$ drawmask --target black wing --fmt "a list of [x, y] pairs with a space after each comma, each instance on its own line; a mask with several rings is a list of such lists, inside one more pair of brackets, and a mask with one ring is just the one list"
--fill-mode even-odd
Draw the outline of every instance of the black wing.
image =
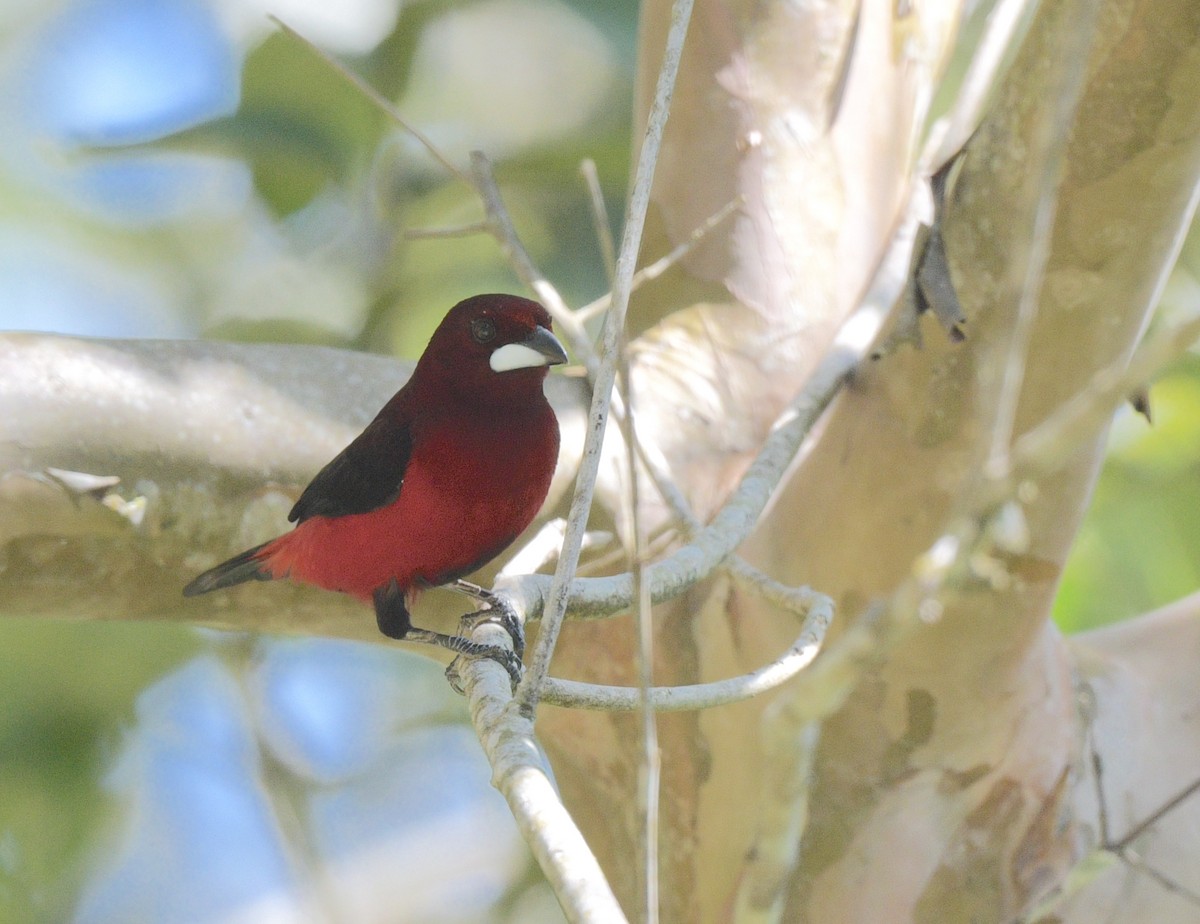
[[412, 449], [412, 439], [409, 427], [392, 419], [377, 418], [336, 457], [323, 468], [306, 488], [290, 512], [289, 521], [302, 522], [313, 516], [335, 517], [369, 512], [392, 503], [399, 495]]

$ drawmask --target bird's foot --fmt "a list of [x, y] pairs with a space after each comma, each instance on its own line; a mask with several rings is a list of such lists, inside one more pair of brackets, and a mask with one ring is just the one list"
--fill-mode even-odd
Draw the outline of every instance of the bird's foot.
[[[375, 592], [374, 599], [378, 626], [384, 635], [394, 639], [434, 645], [453, 651], [458, 655], [451, 664], [446, 673], [454, 689], [460, 693], [464, 692], [459, 673], [458, 665], [461, 658], [486, 658], [496, 661], [508, 672], [514, 692], [523, 674], [522, 656], [524, 649], [523, 631], [514, 609], [503, 600], [475, 585], [459, 582], [467, 587], [451, 586], [486, 602], [489, 608], [465, 615], [460, 635], [449, 635], [413, 626], [402, 590], [393, 582]], [[508, 631], [513, 640], [514, 650], [498, 645], [489, 645], [476, 642], [466, 636], [474, 627], [490, 620], [495, 620]]]
[[410, 630], [405, 640], [437, 645], [452, 651], [458, 655], [447, 669], [446, 675], [456, 692], [464, 693], [459, 671], [459, 663], [463, 657], [471, 659], [486, 658], [496, 662], [508, 672], [514, 692], [523, 675], [523, 664], [515, 652], [501, 645], [488, 645], [475, 642], [462, 636], [450, 635], [415, 628]]
[[514, 653], [507, 648], [481, 643], [482, 652], [478, 654], [460, 654], [446, 666], [446, 678], [450, 683], [450, 689], [463, 696], [467, 696], [467, 690], [462, 681], [462, 658], [486, 658], [495, 662], [508, 671], [513, 693], [517, 691], [517, 684], [521, 682], [524, 666]]
[[476, 597], [485, 603], [484, 608], [464, 615], [460, 620], [459, 635], [469, 636], [478, 626], [489, 623], [495, 623], [505, 630], [510, 636], [517, 659], [523, 659], [525, 648], [525, 636], [522, 622], [515, 609], [505, 598], [477, 588], [481, 593]]

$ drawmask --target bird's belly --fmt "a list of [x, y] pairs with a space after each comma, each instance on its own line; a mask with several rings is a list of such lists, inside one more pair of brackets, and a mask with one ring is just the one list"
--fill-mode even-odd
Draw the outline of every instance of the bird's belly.
[[405, 590], [441, 584], [466, 575], [495, 556], [528, 526], [537, 513], [553, 472], [553, 465], [535, 465], [536, 473], [526, 468], [518, 490], [511, 490], [514, 480], [505, 473], [500, 477], [483, 477], [493, 473], [457, 471], [453, 464], [431, 466], [412, 460], [399, 496], [392, 504], [367, 513], [332, 518], [313, 516], [279, 541], [267, 560], [272, 574], [350, 594], [369, 601], [374, 591], [394, 580]]

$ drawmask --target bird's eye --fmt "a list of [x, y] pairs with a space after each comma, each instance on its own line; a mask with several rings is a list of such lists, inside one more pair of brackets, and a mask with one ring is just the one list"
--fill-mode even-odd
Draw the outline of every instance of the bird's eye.
[[475, 341], [481, 344], [485, 344], [491, 341], [495, 338], [497, 332], [495, 323], [489, 318], [483, 317], [479, 317], [471, 320], [471, 335]]

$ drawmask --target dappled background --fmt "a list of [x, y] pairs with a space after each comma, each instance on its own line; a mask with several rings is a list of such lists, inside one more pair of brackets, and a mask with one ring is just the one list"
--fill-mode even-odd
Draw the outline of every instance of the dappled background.
[[[543, 0], [289, 2], [149, 0], [90, 0], [0, 7], [0, 329], [34, 329], [101, 337], [193, 337], [317, 343], [414, 358], [448, 306], [468, 293], [518, 288], [491, 238], [415, 238], [409, 231], [464, 226], [479, 219], [478, 201], [312, 52], [270, 24], [269, 11], [349, 64], [461, 164], [473, 147], [490, 153], [525, 243], [572, 305], [603, 292], [605, 275], [578, 169], [581, 158], [595, 158], [611, 213], [619, 216], [629, 159], [636, 3]], [[87, 922], [328, 919], [439, 921], [558, 921], [465, 724], [465, 709], [430, 661], [382, 646], [230, 635], [157, 625], [25, 623], [0, 602], [0, 855], [0, 919]], [[1120, 619], [1196, 589], [1200, 501], [1200, 365], [1189, 356], [1152, 393], [1155, 426], [1123, 409], [1113, 430], [1111, 457], [1063, 584], [1056, 616], [1071, 630]], [[1165, 311], [1195, 310], [1200, 243], [1195, 243], [1166, 291]]]
[[[490, 237], [406, 241], [406, 229], [462, 225], [479, 219], [478, 201], [308, 49], [272, 26], [268, 11], [348, 62], [462, 164], [473, 147], [491, 153], [528, 246], [575, 303], [601, 294], [606, 283], [578, 171], [581, 156], [593, 157], [616, 210], [626, 177], [636, 5], [520, 0], [456, 3], [192, 2], [188, 0], [87, 0], [77, 3], [7, 4], [0, 18], [4, 93], [0, 95], [0, 328], [45, 330], [99, 337], [203, 337], [310, 342], [415, 358], [448, 306], [467, 294], [517, 287]], [[182, 627], [31, 623], [5, 610], [0, 642], [0, 921], [286, 921], [311, 912], [331, 920], [558, 920], [469, 730], [463, 700], [448, 691], [438, 664], [382, 646], [222, 635]]]

